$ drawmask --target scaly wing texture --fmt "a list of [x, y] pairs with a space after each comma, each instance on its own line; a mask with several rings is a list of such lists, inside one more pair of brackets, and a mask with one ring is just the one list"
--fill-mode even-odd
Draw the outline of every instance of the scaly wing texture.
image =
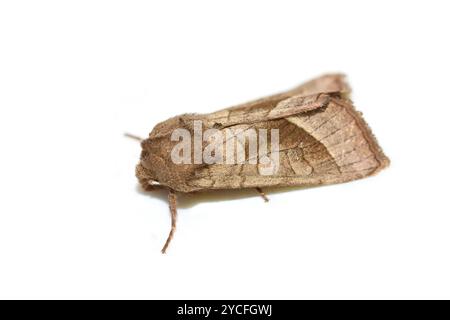
[[295, 98], [299, 100], [310, 97], [301, 103], [304, 104], [315, 104], [311, 109], [318, 107], [326, 103], [324, 94], [331, 93], [336, 93], [347, 96], [350, 92], [350, 88], [345, 80], [345, 76], [340, 74], [331, 74], [322, 76], [309, 81], [291, 90], [249, 102], [233, 107], [224, 109], [207, 115], [203, 115], [211, 125], [216, 125], [216, 127], [227, 127], [244, 122], [250, 122], [258, 119], [265, 118], [269, 120], [276, 117], [272, 114], [272, 117], [268, 117], [269, 113], [280, 103], [285, 103], [284, 100], [291, 98]]
[[319, 94], [307, 95], [309, 96], [297, 95], [286, 98], [275, 103], [274, 100], [265, 100], [260, 102], [257, 107], [224, 110], [213, 115], [201, 116], [201, 119], [206, 127], [213, 127], [219, 129], [231, 127], [240, 124], [250, 124], [258, 122], [280, 119], [324, 107], [328, 104], [331, 98], [330, 94], [320, 93]]
[[206, 165], [197, 167], [188, 183], [193, 190], [210, 189], [228, 189], [272, 186], [311, 185], [318, 185], [344, 182], [361, 178], [374, 174], [389, 164], [389, 160], [383, 153], [376, 140], [359, 112], [355, 110], [350, 100], [336, 96], [331, 98], [327, 105], [322, 108], [293, 115], [285, 118], [244, 124], [232, 125], [228, 129], [235, 131], [253, 129], [279, 129], [279, 158], [280, 166], [277, 174], [266, 176], [261, 175], [261, 165], [239, 164], [232, 165], [222, 164]]

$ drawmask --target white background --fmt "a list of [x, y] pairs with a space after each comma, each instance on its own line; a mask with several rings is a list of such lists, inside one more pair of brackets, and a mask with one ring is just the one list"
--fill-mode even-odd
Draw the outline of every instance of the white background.
[[[450, 50], [448, 38], [450, 27], [448, 2], [444, 1], [270, 1], [1, 1], [0, 12], [0, 298], [254, 298], [364, 298], [450, 298], [450, 230], [448, 148]], [[188, 112], [207, 112], [287, 89], [327, 72], [346, 72], [354, 90], [353, 100], [367, 120], [392, 163], [390, 168], [371, 178], [340, 185], [269, 194], [271, 201], [266, 204], [252, 191], [189, 196], [180, 198], [178, 230], [166, 256], [159, 254], [169, 229], [170, 221], [165, 192], [147, 194], [140, 192], [133, 172], [141, 151], [138, 143], [123, 137], [125, 130], [145, 137], [155, 124], [177, 114]]]

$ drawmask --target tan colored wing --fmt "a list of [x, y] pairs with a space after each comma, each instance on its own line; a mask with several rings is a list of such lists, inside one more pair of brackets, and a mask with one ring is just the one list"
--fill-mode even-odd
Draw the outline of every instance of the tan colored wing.
[[248, 123], [285, 117], [298, 113], [311, 110], [322, 107], [328, 103], [328, 98], [325, 94], [338, 93], [343, 96], [347, 96], [350, 92], [350, 86], [346, 83], [344, 75], [336, 74], [323, 76], [309, 81], [302, 85], [286, 92], [270, 96], [205, 115], [211, 123], [217, 128], [227, 127], [241, 123]]
[[321, 93], [307, 96], [298, 95], [287, 98], [276, 103], [265, 103], [261, 104], [257, 107], [249, 108], [234, 109], [224, 110], [213, 114], [203, 115], [201, 119], [206, 127], [213, 127], [218, 129], [222, 129], [240, 124], [249, 124], [266, 121], [289, 117], [297, 114], [325, 107], [329, 102], [332, 97], [328, 94]]
[[354, 108], [350, 100], [338, 97], [332, 97], [327, 105], [320, 109], [301, 113], [286, 118], [248, 124], [239, 124], [229, 127], [228, 130], [265, 129], [279, 129], [279, 169], [274, 175], [266, 176], [261, 174], [262, 165], [247, 164], [218, 164], [201, 166], [196, 168], [188, 183], [193, 190], [210, 189], [230, 189], [275, 186], [314, 185], [337, 183], [358, 179], [374, 174], [389, 164], [388, 158], [384, 155], [375, 138], [360, 114]]

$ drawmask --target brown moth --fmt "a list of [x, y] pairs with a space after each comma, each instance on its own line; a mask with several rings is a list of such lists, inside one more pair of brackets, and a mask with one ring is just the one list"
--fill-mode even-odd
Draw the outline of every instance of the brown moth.
[[[175, 117], [156, 125], [147, 139], [141, 141], [142, 151], [140, 161], [136, 168], [136, 175], [143, 188], [148, 191], [158, 188], [166, 188], [169, 192], [169, 204], [172, 221], [170, 233], [162, 250], [164, 254], [174, 234], [176, 223], [176, 192], [185, 193], [222, 189], [255, 188], [267, 202], [267, 198], [261, 188], [268, 187], [295, 186], [313, 186], [345, 182], [373, 175], [389, 165], [389, 159], [385, 156], [360, 112], [356, 111], [349, 97], [350, 89], [343, 75], [336, 74], [319, 77], [291, 90], [247, 103], [208, 114], [186, 114]], [[180, 153], [185, 161], [174, 163], [172, 155], [179, 146], [180, 139], [174, 139], [173, 134], [178, 128], [190, 134], [201, 146], [202, 150], [209, 148], [211, 156], [222, 161], [205, 163], [201, 161], [191, 148], [187, 148]], [[256, 156], [245, 155], [245, 151], [252, 147], [247, 140], [234, 141], [237, 133], [245, 133], [251, 130], [278, 132], [277, 139], [258, 140], [258, 147], [265, 146], [266, 151]], [[274, 158], [278, 161], [277, 170], [268, 175], [263, 173], [264, 169], [272, 164]], [[203, 137], [196, 132], [196, 123], [201, 123], [202, 130], [211, 130], [215, 133]], [[232, 151], [239, 145], [245, 156], [238, 161]], [[231, 159], [223, 160], [224, 154], [231, 155]], [[276, 141], [278, 148], [272, 148]]]

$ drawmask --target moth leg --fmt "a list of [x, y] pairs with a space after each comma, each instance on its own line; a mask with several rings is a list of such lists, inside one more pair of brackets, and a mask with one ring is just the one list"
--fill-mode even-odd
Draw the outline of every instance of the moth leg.
[[141, 141], [145, 140], [140, 137], [129, 133], [128, 133], [124, 133], [124, 136], [135, 140]]
[[266, 202], [270, 201], [269, 200], [265, 193], [261, 188], [257, 187], [256, 189], [257, 191], [264, 200]]
[[177, 200], [175, 192], [171, 189], [169, 189], [169, 193], [168, 197], [170, 213], [171, 213], [171, 229], [167, 239], [164, 246], [161, 251], [164, 255], [173, 237], [176, 228], [177, 210]]

